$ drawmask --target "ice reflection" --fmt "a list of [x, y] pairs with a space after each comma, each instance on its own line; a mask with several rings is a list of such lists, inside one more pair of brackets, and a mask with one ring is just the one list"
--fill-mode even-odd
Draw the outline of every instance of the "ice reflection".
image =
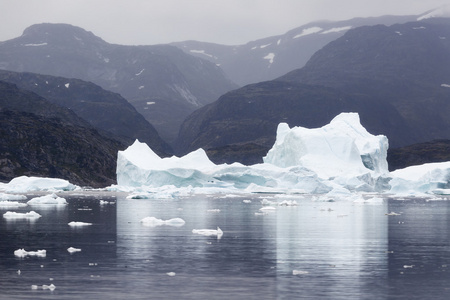
[[378, 205], [357, 204], [350, 202], [317, 202], [311, 206], [311, 202], [298, 201], [299, 207], [278, 207], [277, 227], [278, 292], [289, 297], [314, 296], [320, 297], [333, 294], [360, 296], [376, 288], [370, 285], [376, 280], [385, 281], [388, 261], [388, 232], [387, 201], [382, 202]]

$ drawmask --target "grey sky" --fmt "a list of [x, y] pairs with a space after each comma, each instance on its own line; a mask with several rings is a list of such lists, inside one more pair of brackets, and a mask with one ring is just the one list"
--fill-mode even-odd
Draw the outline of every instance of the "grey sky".
[[243, 44], [249, 41], [283, 33], [312, 21], [323, 20], [342, 20], [358, 17], [378, 16], [389, 14], [398, 15], [419, 14], [431, 9], [447, 4], [448, 0], [292, 0], [88, 0], [0, 0], [0, 41], [4, 41], [21, 35], [25, 28], [36, 23], [67, 23], [81, 27], [111, 43], [124, 44], [154, 44], [188, 40], [195, 40], [233, 45]]

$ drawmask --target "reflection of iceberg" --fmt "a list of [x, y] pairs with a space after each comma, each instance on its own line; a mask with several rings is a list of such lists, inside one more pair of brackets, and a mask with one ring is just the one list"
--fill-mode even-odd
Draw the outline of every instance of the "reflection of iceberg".
[[146, 187], [153, 188], [171, 185], [175, 187], [206, 187], [247, 189], [247, 191], [289, 191], [293, 189], [308, 193], [326, 193], [341, 185], [351, 191], [379, 191], [384, 188], [385, 177], [388, 173], [386, 158], [388, 144], [386, 136], [372, 136], [360, 125], [358, 113], [343, 113], [333, 119], [331, 123], [321, 128], [311, 129], [296, 127], [291, 129], [285, 124], [279, 124], [276, 143], [264, 159], [265, 163], [252, 166], [245, 166], [238, 163], [230, 164], [216, 165], [209, 160], [204, 151], [200, 149], [183, 157], [159, 158], [147, 145], [137, 141], [127, 149], [118, 153], [117, 180], [119, 187], [128, 188]]

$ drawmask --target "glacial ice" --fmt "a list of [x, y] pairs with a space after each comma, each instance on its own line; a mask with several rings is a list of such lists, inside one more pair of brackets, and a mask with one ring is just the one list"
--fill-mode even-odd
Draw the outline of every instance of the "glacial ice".
[[177, 188], [185, 187], [198, 188], [214, 188], [218, 190], [236, 190], [248, 192], [316, 193], [323, 194], [342, 187], [349, 191], [358, 191], [373, 192], [387, 189], [388, 171], [386, 159], [388, 144], [386, 136], [373, 136], [361, 125], [358, 113], [342, 113], [333, 119], [331, 123], [321, 128], [311, 129], [300, 127], [289, 128], [287, 124], [280, 124], [277, 131], [277, 138], [273, 147], [264, 159], [264, 163], [251, 166], [245, 166], [239, 163], [216, 165], [209, 160], [204, 150], [200, 149], [181, 157], [160, 158], [145, 144], [137, 140], [127, 150], [118, 152], [117, 173], [118, 189], [129, 190], [137, 189], [146, 190], [170, 186]]
[[8, 193], [24, 193], [32, 191], [48, 191], [52, 192], [61, 191], [72, 191], [80, 188], [77, 186], [72, 184], [68, 181], [63, 179], [51, 178], [21, 176], [11, 180], [9, 183], [0, 185], [0, 191]]
[[55, 194], [53, 192], [53, 194], [37, 197], [33, 198], [26, 203], [29, 205], [63, 205], [67, 204], [67, 203], [66, 199], [59, 197]]
[[193, 228], [192, 233], [207, 236], [216, 236], [218, 240], [219, 238], [220, 240], [223, 235], [223, 232], [218, 226], [217, 229], [194, 229]]
[[28, 251], [27, 251], [22, 248], [14, 251], [14, 255], [18, 257], [34, 256], [41, 257], [46, 257], [46, 250]]
[[165, 225], [170, 226], [179, 227], [184, 226], [185, 222], [183, 219], [179, 218], [174, 218], [167, 220], [157, 219], [159, 218], [153, 217], [146, 217], [140, 221], [142, 224], [146, 226], [153, 227]]
[[8, 211], [2, 215], [6, 219], [36, 219], [41, 217], [42, 216], [34, 211], [32, 211], [25, 213], [21, 213]]

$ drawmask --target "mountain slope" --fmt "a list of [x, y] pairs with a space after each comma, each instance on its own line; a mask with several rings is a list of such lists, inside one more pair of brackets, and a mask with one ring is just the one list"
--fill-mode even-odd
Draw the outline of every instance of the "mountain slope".
[[171, 43], [187, 53], [210, 61], [220, 66], [231, 80], [242, 86], [248, 84], [271, 80], [304, 66], [314, 53], [330, 42], [344, 35], [348, 30], [362, 26], [381, 24], [390, 25], [397, 23], [403, 23], [416, 20], [419, 16], [384, 16], [371, 18], [358, 18], [342, 21], [321, 21], [309, 23], [291, 30], [284, 34], [265, 38], [249, 42], [243, 45], [230, 46], [193, 41]]
[[148, 144], [157, 153], [162, 156], [167, 156], [172, 154], [171, 147], [160, 138], [154, 127], [145, 120], [143, 116], [138, 113], [134, 107], [118, 94], [103, 89], [95, 84], [76, 79], [70, 79], [59, 77], [29, 73], [20, 73], [0, 70], [0, 80], [16, 84], [19, 88], [31, 91], [60, 106], [65, 107], [70, 109], [92, 126], [101, 131], [107, 133], [110, 137], [122, 142], [125, 145], [131, 145], [137, 139]]
[[221, 69], [209, 62], [186, 54], [175, 47], [167, 45], [145, 46], [126, 46], [109, 44], [93, 34], [77, 27], [65, 24], [39, 24], [28, 27], [20, 37], [0, 43], [0, 69], [21, 72], [30, 72], [70, 78], [76, 78], [92, 82], [106, 89], [120, 94], [130, 102], [158, 131], [162, 138], [170, 142], [174, 140], [183, 119], [194, 110], [217, 99], [221, 95], [237, 86], [225, 77]]
[[76, 184], [85, 186], [102, 187], [107, 186], [115, 182], [115, 169], [117, 153], [125, 145], [102, 136], [86, 122], [67, 109], [53, 104], [34, 93], [19, 89], [15, 85], [0, 81], [0, 181], [8, 181], [15, 177], [23, 175], [62, 178]]
[[245, 144], [255, 144], [265, 147], [274, 141], [276, 124], [280, 122], [286, 122], [291, 126], [319, 127], [325, 124], [340, 112], [353, 111], [360, 113], [362, 124], [373, 134], [384, 134], [388, 136], [391, 147], [398, 147], [434, 139], [450, 139], [450, 46], [450, 19], [434, 19], [392, 26], [366, 26], [350, 30], [343, 36], [317, 52], [305, 66], [275, 80], [251, 85], [225, 94], [217, 101], [197, 111], [187, 118], [180, 131], [178, 151], [185, 152], [200, 147], [211, 150], [220, 160], [219, 149], [231, 144], [245, 148]]

